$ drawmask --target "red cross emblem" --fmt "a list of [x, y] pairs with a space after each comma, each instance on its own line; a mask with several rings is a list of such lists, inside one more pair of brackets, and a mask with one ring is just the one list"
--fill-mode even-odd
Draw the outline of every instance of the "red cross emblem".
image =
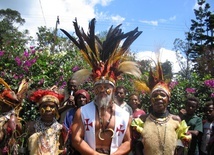
[[89, 123], [89, 119], [85, 119], [86, 132], [87, 131], [89, 131], [89, 126], [93, 127], [92, 121], [91, 123]]
[[120, 136], [120, 131], [123, 135], [125, 130], [126, 129], [122, 129], [123, 125], [120, 125], [119, 129], [117, 126], [116, 132], [118, 132], [118, 136]]

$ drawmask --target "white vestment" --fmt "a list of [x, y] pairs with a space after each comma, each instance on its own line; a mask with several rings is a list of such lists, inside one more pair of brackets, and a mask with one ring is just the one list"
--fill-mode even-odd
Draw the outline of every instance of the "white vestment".
[[[85, 128], [85, 134], [84, 139], [89, 145], [89, 146], [95, 150], [96, 149], [95, 134], [96, 109], [94, 102], [93, 101], [81, 107], [81, 114], [82, 120], [84, 124]], [[113, 136], [111, 145], [110, 150], [110, 154], [114, 153], [122, 143], [127, 127], [129, 120], [129, 113], [124, 110], [117, 105], [115, 103], [115, 119], [114, 136]]]

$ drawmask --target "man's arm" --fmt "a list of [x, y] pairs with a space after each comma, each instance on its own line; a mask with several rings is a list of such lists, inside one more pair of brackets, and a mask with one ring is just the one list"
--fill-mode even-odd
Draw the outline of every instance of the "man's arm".
[[129, 153], [131, 149], [131, 125], [130, 127], [131, 121], [132, 120], [130, 117], [126, 132], [124, 136], [123, 142], [119, 147], [116, 152], [115, 152], [111, 155], [124, 155]]
[[60, 106], [58, 110], [59, 114], [63, 113], [64, 111], [70, 108], [75, 107], [75, 105], [74, 96], [70, 95], [68, 99], [63, 102], [61, 106]]
[[87, 155], [103, 155], [99, 153], [92, 149], [84, 140], [84, 125], [81, 118], [81, 113], [80, 108], [76, 111], [73, 122], [71, 129], [72, 131], [72, 146], [82, 154]]
[[200, 118], [198, 118], [195, 124], [195, 128], [192, 130], [188, 130], [188, 133], [189, 131], [192, 135], [193, 136], [197, 136], [200, 134], [198, 133], [203, 133], [203, 126], [202, 119]]

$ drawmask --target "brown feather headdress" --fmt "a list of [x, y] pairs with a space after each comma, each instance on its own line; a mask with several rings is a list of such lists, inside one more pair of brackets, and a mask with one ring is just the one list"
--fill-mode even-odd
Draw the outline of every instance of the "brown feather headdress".
[[[89, 24], [89, 32], [86, 34], [83, 29], [79, 27], [76, 18], [73, 23], [77, 37], [77, 40], [69, 34], [69, 33], [62, 29], [61, 30], [80, 50], [82, 54], [84, 59], [85, 59], [92, 69], [92, 71], [85, 69], [80, 70], [74, 73], [73, 77], [78, 83], [82, 83], [85, 80], [91, 76], [95, 83], [95, 84], [102, 83], [109, 83], [115, 85], [116, 80], [119, 79], [122, 73], [134, 75], [136, 77], [140, 77], [141, 73], [136, 63], [132, 61], [128, 61], [128, 50], [130, 46], [133, 42], [142, 32], [137, 30], [139, 28], [134, 29], [134, 30], [124, 34], [120, 28], [121, 24], [115, 27], [114, 29], [112, 25], [107, 34], [106, 39], [102, 42], [95, 34], [95, 17]], [[124, 41], [122, 46], [119, 45]]]

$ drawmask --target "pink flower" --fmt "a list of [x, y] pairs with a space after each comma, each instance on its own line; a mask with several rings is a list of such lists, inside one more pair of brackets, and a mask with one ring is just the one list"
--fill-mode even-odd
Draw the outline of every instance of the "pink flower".
[[5, 146], [2, 150], [3, 155], [5, 155], [9, 153], [9, 150], [7, 146]]
[[74, 66], [72, 69], [73, 72], [75, 72], [79, 70], [80, 70], [79, 66]]
[[173, 82], [170, 82], [169, 86], [172, 90], [177, 84], [178, 86], [178, 82], [176, 81], [171, 81]]
[[29, 56], [29, 55], [28, 51], [24, 51], [24, 55], [27, 59]]
[[40, 85], [42, 85], [44, 83], [44, 79], [42, 79], [37, 83]]
[[0, 51], [0, 56], [3, 56], [4, 55], [4, 51]]
[[214, 79], [208, 79], [210, 80], [205, 80], [204, 83], [207, 87], [212, 88], [214, 88]]
[[196, 91], [196, 89], [194, 88], [186, 88], [186, 92], [189, 93], [195, 93]]
[[18, 57], [16, 57], [15, 60], [18, 66], [21, 66], [22, 62], [20, 58]]

